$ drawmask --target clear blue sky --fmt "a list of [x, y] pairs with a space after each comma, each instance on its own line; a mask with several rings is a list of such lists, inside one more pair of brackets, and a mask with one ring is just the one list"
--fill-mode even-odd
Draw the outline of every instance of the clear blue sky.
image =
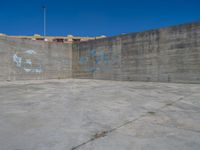
[[[48, 21], [47, 35], [66, 35], [68, 34], [84, 36], [90, 36], [105, 35], [109, 36], [116, 35], [123, 33], [134, 32], [140, 31], [172, 25], [185, 23], [195, 21], [200, 21], [200, 0], [130, 0], [46, 0], [46, 4], [48, 8], [47, 23]], [[42, 6], [44, 0], [0, 0], [0, 33], [4, 33], [10, 35], [33, 35], [34, 33], [43, 34], [43, 15]]]

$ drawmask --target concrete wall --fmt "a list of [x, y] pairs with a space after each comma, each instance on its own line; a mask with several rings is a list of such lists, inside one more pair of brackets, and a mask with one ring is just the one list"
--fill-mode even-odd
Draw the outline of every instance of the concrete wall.
[[4, 80], [49, 79], [78, 78], [85, 78], [96, 79], [113, 80], [136, 81], [154, 81], [169, 82], [192, 83], [200, 83], [200, 22], [182, 25], [181, 25], [138, 33], [134, 33], [96, 40], [71, 44], [57, 43], [38, 41], [15, 39], [3, 37], [0, 37], [0, 80]]
[[86, 78], [101, 79], [116, 80], [120, 78], [121, 74], [121, 38], [115, 37], [117, 38], [111, 38], [102, 40], [98, 40], [80, 43], [75, 45], [73, 45], [73, 77], [76, 78]]
[[71, 44], [56, 43], [52, 43], [40, 41], [36, 41], [16, 39], [8, 38], [4, 37], [0, 37], [0, 80], [25, 80], [29, 79], [33, 80], [38, 79], [54, 79], [69, 78], [73, 76], [71, 76], [72, 64], [72, 48]]
[[200, 83], [200, 22], [182, 25], [181, 25], [138, 33], [133, 33], [99, 40], [84, 42], [73, 45], [73, 77], [78, 78], [87, 78], [112, 80], [141, 81], [153, 81], [170, 82], [193, 83]]

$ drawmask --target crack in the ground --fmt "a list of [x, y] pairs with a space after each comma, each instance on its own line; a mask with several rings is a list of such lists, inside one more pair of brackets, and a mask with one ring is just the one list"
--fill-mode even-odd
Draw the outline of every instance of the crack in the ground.
[[143, 117], [147, 115], [147, 113], [146, 113], [142, 115], [141, 115], [137, 118], [133, 120], [125, 122], [125, 123], [121, 125], [110, 130], [100, 132], [100, 133], [95, 134], [92, 138], [85, 142], [79, 145], [72, 148], [71, 150], [76, 150], [82, 146], [87, 144], [91, 142], [100, 138], [102, 138], [108, 135], [108, 134], [113, 132], [122, 127], [132, 123], [133, 122], [138, 120]]
[[95, 134], [92, 138], [85, 142], [83, 142], [83, 143], [73, 147], [73, 148], [70, 149], [72, 150], [76, 150], [85, 145], [91, 142], [100, 138], [106, 137], [108, 134], [113, 132], [121, 128], [134, 122], [144, 117], [145, 117], [150, 114], [154, 114], [160, 110], [165, 109], [163, 108], [169, 107], [178, 102], [179, 102], [187, 97], [191, 96], [193, 93], [190, 94], [182, 97], [181, 97], [174, 101], [169, 104], [171, 105], [167, 104], [166, 104], [158, 109], [152, 113], [151, 111], [149, 112], [147, 112], [132, 120], [128, 121], [124, 123], [123, 124], [111, 129], [112, 130], [103, 131]]

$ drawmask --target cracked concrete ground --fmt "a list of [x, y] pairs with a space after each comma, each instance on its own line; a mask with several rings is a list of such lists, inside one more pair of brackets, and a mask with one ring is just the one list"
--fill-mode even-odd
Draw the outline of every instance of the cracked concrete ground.
[[139, 82], [126, 82], [70, 79], [68, 80], [27, 81], [13, 82], [8, 83], [4, 82], [0, 82], [0, 150], [200, 150], [200, 85], [196, 84], [151, 83]]

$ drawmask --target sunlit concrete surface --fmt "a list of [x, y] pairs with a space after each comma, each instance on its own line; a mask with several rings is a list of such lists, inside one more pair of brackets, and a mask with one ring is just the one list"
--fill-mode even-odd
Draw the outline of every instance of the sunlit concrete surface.
[[87, 80], [70, 79], [68, 80], [27, 81], [9, 82], [0, 82], [0, 150], [200, 150], [200, 85], [196, 84], [189, 84], [130, 82]]

